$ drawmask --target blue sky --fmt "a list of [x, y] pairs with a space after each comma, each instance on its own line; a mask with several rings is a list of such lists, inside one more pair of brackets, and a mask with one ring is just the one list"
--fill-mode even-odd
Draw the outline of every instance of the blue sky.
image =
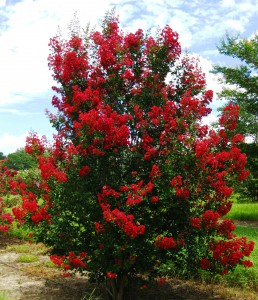
[[[52, 94], [51, 87], [54, 83], [47, 65], [48, 47], [49, 39], [55, 35], [59, 26], [63, 33], [67, 32], [67, 27], [76, 11], [83, 28], [89, 22], [93, 26], [103, 17], [107, 10], [116, 7], [116, 11], [120, 18], [121, 26], [125, 32], [136, 31], [139, 27], [145, 30], [158, 26], [162, 27], [168, 24], [178, 33], [183, 49], [187, 49], [194, 55], [200, 57], [200, 63], [207, 76], [207, 87], [217, 92], [222, 88], [219, 84], [215, 75], [209, 74], [212, 64], [217, 63], [223, 64], [238, 63], [233, 60], [228, 60], [217, 52], [216, 46], [226, 33], [233, 34], [239, 34], [243, 37], [248, 38], [258, 30], [258, 0], [215, 0], [211, 1], [199, 0], [188, 0], [184, 1], [176, 0], [80, 0], [0, 0], [0, 138], [0, 151], [6, 155], [25, 145], [25, 138], [31, 130], [50, 138], [54, 132], [50, 125], [45, 113], [46, 108], [51, 110], [51, 102]], [[221, 106], [221, 102], [216, 101], [216, 96], [212, 106], [213, 112], [208, 119], [210, 121], [215, 119], [217, 106]]]

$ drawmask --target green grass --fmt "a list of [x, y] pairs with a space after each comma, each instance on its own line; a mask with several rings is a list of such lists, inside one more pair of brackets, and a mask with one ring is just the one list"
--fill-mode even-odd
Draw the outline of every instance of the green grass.
[[0, 300], [8, 300], [7, 295], [5, 292], [0, 291]]
[[39, 260], [38, 256], [37, 256], [33, 254], [23, 254], [19, 256], [16, 261], [20, 263], [31, 263], [39, 261]]
[[228, 214], [227, 213], [226, 218], [242, 221], [258, 221], [258, 203], [233, 203], [232, 208]]

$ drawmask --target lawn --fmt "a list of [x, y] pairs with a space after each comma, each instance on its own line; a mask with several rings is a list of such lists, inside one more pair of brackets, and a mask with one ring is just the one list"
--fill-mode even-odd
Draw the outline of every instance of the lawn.
[[233, 203], [232, 209], [231, 210], [226, 216], [226, 218], [242, 221], [257, 221], [258, 224], [258, 203]]

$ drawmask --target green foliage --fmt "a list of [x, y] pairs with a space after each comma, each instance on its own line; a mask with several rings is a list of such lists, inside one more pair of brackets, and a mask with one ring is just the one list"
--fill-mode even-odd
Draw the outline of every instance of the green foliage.
[[0, 160], [3, 160], [7, 157], [2, 153], [4, 152], [0, 152]]
[[241, 183], [238, 185], [236, 185], [235, 191], [240, 193], [241, 195], [242, 200], [245, 200], [254, 202], [258, 202], [258, 144], [256, 143], [245, 143], [240, 146], [243, 152], [246, 153], [247, 157], [247, 162], [246, 167], [250, 170], [250, 174], [246, 181]]
[[252, 136], [255, 142], [258, 143], [258, 111], [257, 107], [258, 103], [258, 77], [257, 73], [258, 67], [258, 36], [256, 33], [251, 39], [240, 39], [237, 37], [231, 37], [227, 35], [225, 40], [222, 40], [221, 44], [218, 48], [220, 53], [240, 60], [242, 64], [232, 67], [215, 65], [212, 73], [223, 75], [222, 82], [233, 86], [227, 87], [218, 95], [222, 99], [228, 100], [240, 106], [240, 120], [238, 124], [238, 131], [247, 136]]
[[36, 166], [36, 164], [32, 157], [28, 154], [26, 153], [25, 149], [18, 149], [16, 152], [12, 153], [7, 156], [7, 160], [5, 163], [5, 164], [8, 168], [9, 169], [20, 170], [24, 170], [37, 167]]
[[18, 222], [14, 221], [8, 232], [8, 234], [9, 234], [15, 237], [19, 238], [23, 240], [29, 240], [29, 233], [32, 231], [24, 224], [22, 225]]

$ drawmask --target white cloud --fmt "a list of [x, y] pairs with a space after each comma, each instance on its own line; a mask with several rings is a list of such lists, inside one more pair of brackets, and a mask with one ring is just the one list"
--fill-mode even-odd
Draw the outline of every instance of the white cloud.
[[17, 136], [6, 133], [1, 136], [0, 137], [0, 151], [7, 155], [14, 152], [18, 149], [21, 148], [25, 148], [26, 138], [28, 136], [28, 132], [22, 134]]
[[221, 3], [222, 7], [233, 7], [237, 4], [235, 4], [235, 0], [222, 0], [222, 5]]
[[179, 40], [181, 44], [183, 49], [191, 47], [193, 43], [193, 35], [192, 31], [193, 27], [197, 24], [197, 20], [196, 17], [192, 16], [191, 15], [180, 10], [175, 10], [175, 15], [170, 19], [169, 24], [171, 28], [177, 32], [178, 32], [179, 36]]
[[41, 113], [34, 113], [23, 111], [17, 110], [19, 109], [14, 109], [0, 108], [0, 113], [9, 113], [15, 115], [23, 116], [34, 115], [41, 115]]
[[210, 73], [210, 72], [213, 68], [213, 62], [210, 60], [196, 54], [197, 53], [193, 54], [193, 55], [199, 58], [200, 64], [201, 67], [203, 72], [205, 73], [206, 79], [207, 88], [213, 90], [214, 94], [214, 98], [216, 101], [216, 94], [222, 90], [222, 85], [218, 82], [219, 76], [220, 75]]
[[202, 122], [203, 124], [211, 126], [212, 124], [218, 121], [218, 117], [214, 114], [209, 114], [208, 116], [204, 117], [203, 116]]
[[225, 22], [227, 26], [227, 28], [229, 28], [242, 33], [245, 30], [246, 20], [245, 21], [243, 17], [242, 19], [237, 20], [233, 19], [226, 20], [226, 22]]
[[251, 34], [251, 36], [247, 39], [250, 40], [256, 38], [254, 37], [258, 35], [258, 30], [256, 30], [256, 31]]

